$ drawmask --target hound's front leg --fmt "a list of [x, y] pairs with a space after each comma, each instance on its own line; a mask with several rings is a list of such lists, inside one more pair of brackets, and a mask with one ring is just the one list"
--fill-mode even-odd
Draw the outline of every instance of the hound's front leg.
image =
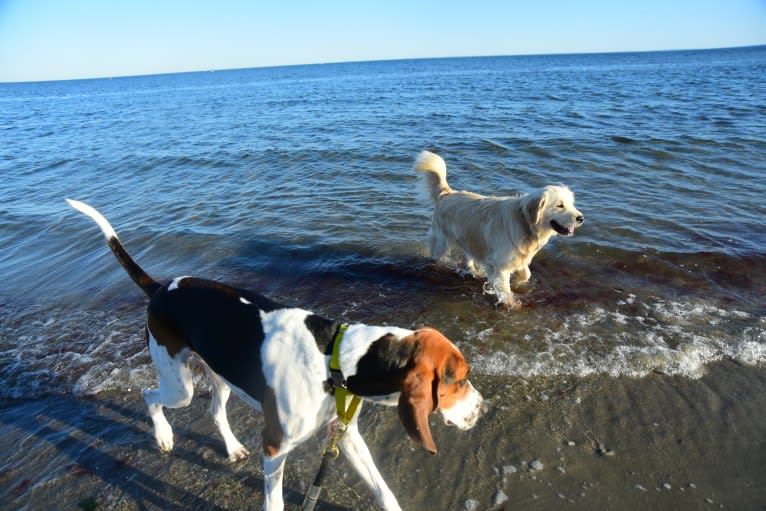
[[385, 511], [402, 511], [395, 497], [383, 479], [375, 465], [371, 455], [367, 446], [360, 434], [356, 422], [349, 425], [345, 433], [341, 438], [339, 444], [343, 453], [363, 479], [372, 490], [376, 497], [378, 503]]
[[284, 465], [288, 453], [284, 453], [272, 457], [264, 455], [263, 463], [265, 494], [264, 503], [263, 507], [265, 511], [282, 511], [284, 508], [282, 484]]

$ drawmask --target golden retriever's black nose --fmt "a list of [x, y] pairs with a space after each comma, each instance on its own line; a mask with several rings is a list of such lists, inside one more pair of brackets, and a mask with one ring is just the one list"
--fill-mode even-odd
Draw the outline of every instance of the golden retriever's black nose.
[[584, 221], [584, 216], [582, 215], [578, 216], [577, 215], [576, 219], [575, 219], [578, 224], [582, 224]]

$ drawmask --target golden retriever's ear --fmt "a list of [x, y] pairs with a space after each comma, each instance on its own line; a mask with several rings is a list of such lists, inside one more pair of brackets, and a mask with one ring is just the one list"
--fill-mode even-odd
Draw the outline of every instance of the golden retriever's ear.
[[437, 449], [431, 434], [428, 422], [428, 417], [436, 408], [433, 385], [434, 381], [433, 375], [422, 372], [411, 371], [405, 379], [398, 403], [398, 411], [400, 419], [409, 436], [432, 454], [437, 454]]
[[543, 212], [545, 207], [546, 199], [546, 194], [542, 192], [534, 192], [524, 197], [522, 204], [522, 211], [529, 225], [537, 225], [540, 221]]

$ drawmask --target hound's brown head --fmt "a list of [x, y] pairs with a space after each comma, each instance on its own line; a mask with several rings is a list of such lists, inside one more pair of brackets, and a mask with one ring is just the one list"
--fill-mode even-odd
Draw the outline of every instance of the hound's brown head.
[[438, 409], [441, 413], [446, 424], [454, 425], [463, 430], [472, 428], [481, 414], [483, 398], [468, 380], [469, 367], [458, 348], [437, 330], [424, 328], [414, 332], [410, 337], [402, 339], [403, 342], [412, 342], [416, 345], [410, 367], [404, 378], [398, 405], [398, 413], [407, 433], [424, 448], [435, 455], [438, 451], [431, 434], [428, 422], [428, 416]]

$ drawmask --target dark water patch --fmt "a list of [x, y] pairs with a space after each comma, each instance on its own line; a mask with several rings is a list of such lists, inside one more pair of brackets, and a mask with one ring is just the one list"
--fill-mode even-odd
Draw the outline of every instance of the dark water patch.
[[614, 135], [610, 138], [614, 141], [620, 144], [633, 145], [640, 143], [638, 141], [626, 136]]
[[[245, 287], [277, 297], [287, 303], [334, 316], [355, 314], [357, 319], [364, 320], [360, 313], [376, 318], [385, 318], [387, 312], [401, 318], [439, 294], [460, 294], [480, 292], [481, 284], [473, 279], [466, 279], [449, 266], [434, 264], [430, 259], [420, 256], [387, 256], [371, 253], [366, 254], [333, 247], [276, 247], [250, 241], [243, 249], [244, 254], [221, 262], [221, 266], [230, 268], [224, 271], [226, 277]], [[409, 319], [402, 326], [411, 326], [414, 319]]]
[[483, 140], [489, 150], [495, 153], [500, 154], [507, 154], [511, 150], [501, 142], [494, 140]]
[[[621, 282], [626, 281], [658, 286], [658, 293], [688, 293], [693, 295], [711, 293], [718, 297], [733, 296], [751, 297], [766, 286], [766, 280], [763, 275], [766, 270], [766, 255], [746, 252], [736, 256], [721, 252], [685, 253], [662, 252], [652, 249], [633, 251], [604, 246], [580, 244], [566, 248], [567, 262], [562, 268], [550, 268], [559, 262], [558, 258], [543, 254], [536, 259], [534, 264], [544, 272], [566, 271], [573, 265], [584, 266], [584, 273], [591, 271], [599, 276], [599, 283], [613, 278]], [[598, 281], [592, 284], [598, 286]]]

